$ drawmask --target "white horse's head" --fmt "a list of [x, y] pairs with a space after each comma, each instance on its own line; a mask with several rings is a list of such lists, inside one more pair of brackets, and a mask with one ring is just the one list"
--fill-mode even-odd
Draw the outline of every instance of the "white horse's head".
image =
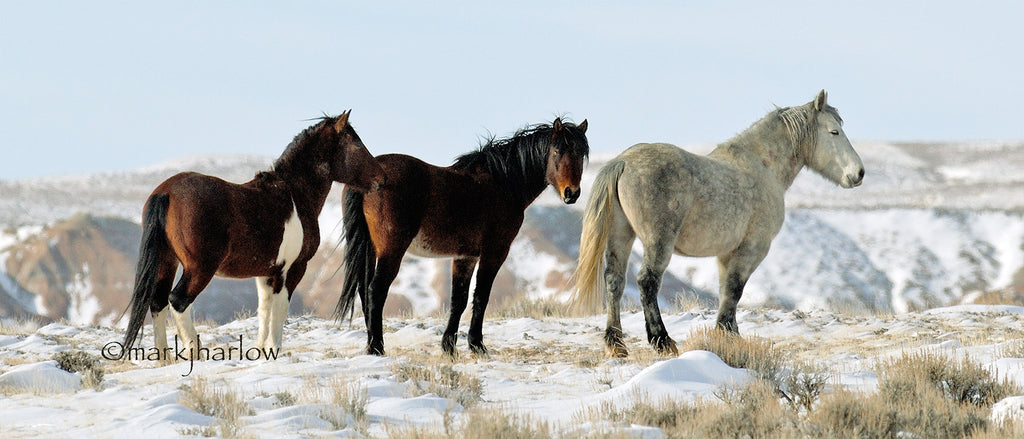
[[827, 94], [823, 89], [813, 101], [807, 104], [815, 122], [814, 143], [807, 159], [807, 166], [826, 178], [845, 188], [857, 187], [862, 183], [865, 171], [861, 159], [852, 146], [842, 127], [842, 120], [835, 109], [827, 104]]

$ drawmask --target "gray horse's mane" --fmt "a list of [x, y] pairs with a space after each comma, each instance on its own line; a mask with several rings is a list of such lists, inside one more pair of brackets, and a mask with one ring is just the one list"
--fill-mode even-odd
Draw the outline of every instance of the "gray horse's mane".
[[[780, 121], [786, 129], [792, 141], [798, 144], [807, 139], [807, 137], [813, 134], [810, 124], [811, 118], [811, 109], [807, 106], [799, 106], [797, 107], [789, 107], [779, 108], [775, 111], [776, 115], [776, 119]], [[839, 116], [838, 109], [827, 104], [822, 111], [825, 111], [832, 115], [842, 124], [842, 118]]]

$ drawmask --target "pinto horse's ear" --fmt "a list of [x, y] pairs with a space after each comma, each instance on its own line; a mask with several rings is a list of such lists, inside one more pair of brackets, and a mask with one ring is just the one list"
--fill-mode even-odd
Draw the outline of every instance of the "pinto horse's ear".
[[351, 110], [347, 110], [340, 115], [336, 121], [334, 127], [336, 132], [343, 132], [345, 128], [348, 123], [348, 118]]
[[822, 89], [817, 96], [814, 101], [814, 108], [816, 111], [820, 111], [827, 106], [827, 95], [826, 90]]
[[586, 119], [578, 125], [578, 127], [581, 131], [581, 132], [585, 133], [588, 127], [588, 123]]

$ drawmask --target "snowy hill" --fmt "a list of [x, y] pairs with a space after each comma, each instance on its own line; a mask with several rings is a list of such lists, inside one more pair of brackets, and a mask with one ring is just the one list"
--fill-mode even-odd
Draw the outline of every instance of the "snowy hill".
[[[1019, 288], [1024, 276], [1024, 173], [1024, 143], [984, 142], [961, 144], [901, 144], [862, 142], [856, 144], [868, 171], [862, 188], [843, 190], [805, 169], [787, 194], [787, 220], [768, 257], [751, 278], [740, 306], [772, 305], [787, 309], [826, 309], [863, 312], [908, 312], [970, 301], [990, 291]], [[273, 158], [249, 156], [196, 157], [130, 171], [0, 182], [0, 316], [35, 314], [82, 323], [109, 323], [124, 306], [134, 269], [135, 244], [120, 242], [137, 240], [137, 224], [145, 198], [159, 182], [177, 172], [190, 169], [242, 183], [269, 166]], [[566, 282], [576, 261], [582, 203], [566, 207], [549, 189], [527, 212], [527, 220], [496, 283], [493, 304], [508, 300], [566, 298]], [[293, 304], [293, 311], [329, 315], [337, 296], [341, 210], [339, 185], [329, 198], [320, 221], [324, 244], [299, 290], [301, 302]], [[388, 302], [390, 314], [428, 315], [444, 308], [448, 296], [450, 262], [407, 257]], [[712, 306], [717, 300], [717, 270], [715, 260], [674, 257], [663, 285], [662, 303], [670, 309], [680, 303]], [[223, 323], [252, 310], [256, 304], [250, 281], [221, 281], [200, 297], [198, 316]], [[99, 282], [95, 262], [75, 250], [123, 249], [103, 256], [107, 281]], [[598, 168], [615, 154], [594, 154], [584, 174], [585, 196]], [[80, 213], [117, 228], [99, 227], [87, 232], [70, 229]], [[46, 290], [37, 287], [41, 274], [52, 269], [31, 261], [63, 261]], [[630, 276], [626, 299], [637, 302], [637, 290]], [[630, 264], [633, 275], [638, 267], [640, 247], [638, 242]], [[687, 146], [694, 152], [708, 152], [710, 145]], [[50, 243], [89, 238], [90, 243]], [[86, 312], [71, 305], [96, 304]]]

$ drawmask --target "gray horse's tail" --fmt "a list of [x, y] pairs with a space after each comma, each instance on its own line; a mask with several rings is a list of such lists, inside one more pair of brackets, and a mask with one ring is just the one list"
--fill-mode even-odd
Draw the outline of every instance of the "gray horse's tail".
[[593, 185], [583, 219], [580, 247], [577, 267], [570, 280], [572, 287], [571, 305], [588, 311], [599, 308], [603, 292], [602, 275], [605, 263], [604, 256], [610, 230], [612, 210], [617, 202], [617, 191], [618, 181], [624, 169], [625, 162], [621, 160], [612, 160], [600, 170]]

